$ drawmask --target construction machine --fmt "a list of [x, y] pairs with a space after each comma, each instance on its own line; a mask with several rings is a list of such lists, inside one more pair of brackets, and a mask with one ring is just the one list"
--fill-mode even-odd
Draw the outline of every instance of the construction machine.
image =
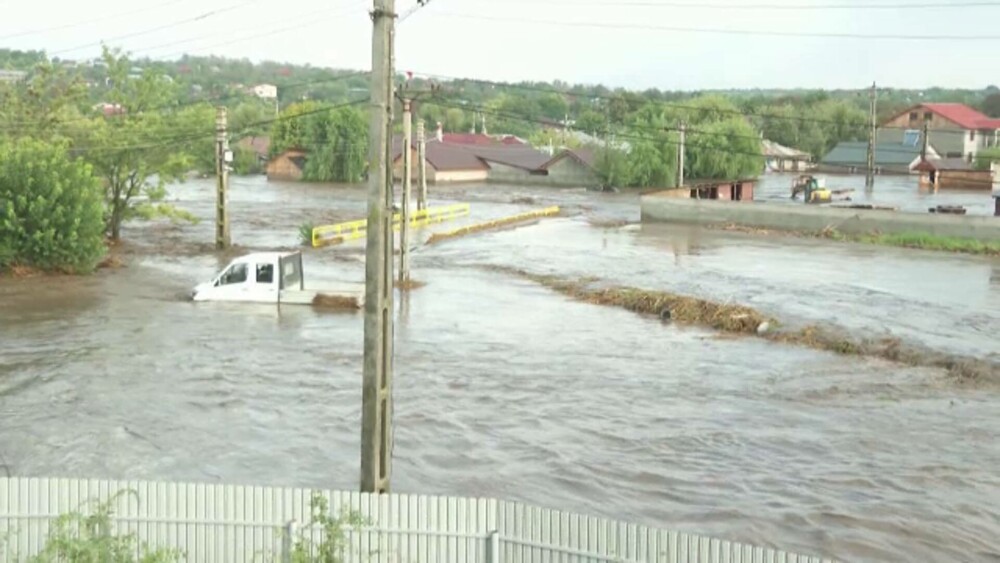
[[853, 192], [853, 189], [845, 189], [831, 190], [826, 188], [824, 179], [817, 178], [811, 175], [801, 175], [793, 182], [791, 198], [796, 200], [801, 193], [804, 203], [811, 204], [829, 203], [833, 201], [850, 201], [849, 194]]

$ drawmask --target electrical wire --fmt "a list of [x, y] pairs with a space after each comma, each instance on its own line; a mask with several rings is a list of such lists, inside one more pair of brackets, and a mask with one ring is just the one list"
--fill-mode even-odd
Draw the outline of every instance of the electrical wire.
[[[211, 130], [207, 128], [202, 132], [190, 132], [182, 133], [159, 142], [144, 144], [131, 144], [107, 147], [91, 147], [81, 146], [71, 147], [70, 152], [75, 154], [101, 152], [119, 152], [131, 150], [146, 150], [188, 143], [214, 137], [216, 133], [213, 123]], [[235, 136], [250, 130], [284, 121], [289, 121], [365, 103], [368, 99], [357, 99], [346, 102], [303, 112], [292, 116], [283, 116], [251, 123], [229, 132]]]
[[[298, 22], [305, 20], [305, 22], [274, 29], [273, 23], [261, 28], [267, 31], [249, 34], [228, 40], [198, 47], [192, 50], [178, 51], [156, 57], [160, 59], [168, 59], [192, 53], [271, 36], [295, 30], [302, 29], [323, 23], [329, 23], [324, 20], [316, 17], [332, 10], [328, 8], [293, 18], [284, 21], [289, 22], [293, 21]], [[203, 39], [199, 37], [159, 45], [137, 51], [143, 53]], [[362, 1], [345, 9], [331, 11], [330, 16], [349, 14], [366, 3]]]
[[962, 1], [951, 3], [943, 3], [939, 2], [925, 3], [906, 2], [902, 3], [877, 3], [810, 4], [751, 3], [747, 4], [702, 2], [692, 2], [628, 0], [601, 0], [587, 1], [565, 0], [504, 0], [504, 4], [519, 3], [535, 6], [549, 5], [581, 7], [602, 6], [623, 6], [665, 8], [685, 8], [763, 11], [761, 10], [788, 11], [853, 10], [937, 9], [974, 8], [1000, 8], [1000, 2], [992, 1]]
[[99, 41], [57, 51], [53, 51], [51, 55], [58, 55], [92, 47], [99, 46], [111, 42], [150, 34], [206, 19], [241, 8], [245, 8], [262, 0], [248, 0], [246, 1], [202, 13], [194, 17], [172, 22], [159, 26], [105, 39]]
[[[645, 141], [674, 146], [681, 146], [679, 141], [627, 133], [616, 132], [606, 129], [602, 132], [606, 135], [628, 140], [639, 141]], [[765, 159], [763, 152], [733, 150], [727, 148], [710, 146], [693, 142], [685, 142], [684, 147], [719, 153], [759, 157]], [[514, 113], [501, 112], [482, 107], [473, 107], [475, 111], [496, 117], [504, 118], [537, 124], [545, 124], [545, 120], [530, 117]], [[449, 103], [433, 97], [424, 102], [428, 104], [446, 108], [463, 109], [469, 109], [468, 105]], [[851, 171], [859, 169], [857, 165], [823, 164], [829, 168], [837, 168]], [[880, 150], [879, 153], [888, 152]]]
[[829, 39], [885, 40], [915, 42], [948, 41], [962, 42], [993, 41], [1000, 41], [1000, 35], [946, 35], [910, 34], [906, 35], [896, 34], [872, 35], [838, 32], [818, 32], [713, 28], [700, 27], [664, 26], [659, 25], [598, 22], [588, 22], [527, 18], [504, 16], [492, 16], [462, 13], [436, 11], [432, 14], [462, 19], [525, 24], [597, 29], [610, 29], [691, 33], [718, 34], [724, 35]]
[[0, 36], [0, 41], [32, 35], [64, 30], [117, 19], [155, 10], [184, 2], [189, 0], [171, 0], [150, 6], [146, 6], [132, 11], [116, 13], [108, 16], [67, 24], [46, 28], [41, 28]]
[[[175, 104], [167, 104], [148, 108], [139, 115], [153, 113], [169, 113], [189, 107], [245, 97], [244, 93], [228, 93], [212, 97], [192, 100]], [[353, 71], [329, 78], [325, 78], [281, 85], [282, 90], [292, 89], [324, 83], [330, 83], [355, 77], [366, 76], [369, 71]], [[37, 122], [16, 122], [8, 123], [6, 128], [0, 127], [0, 131], [16, 131], [26, 128], [37, 126]], [[50, 125], [56, 126], [89, 121], [95, 117], [89, 116], [82, 116], [78, 118], [56, 121]], [[116, 113], [110, 116], [106, 116], [105, 119], [111, 120], [124, 118], [127, 114]]]
[[[842, 125], [842, 123], [832, 120], [747, 111], [733, 110], [721, 108], [709, 108], [679, 103], [641, 98], [641, 102], [663, 107], [689, 111], [714, 112], [738, 116], [821, 124]], [[596, 99], [609, 102], [622, 100], [622, 98], [608, 95], [590, 94], [581, 94], [550, 88], [519, 84], [514, 84], [478, 79], [454, 77], [437, 74], [414, 72], [415, 76], [431, 79], [449, 80], [455, 82], [462, 82], [534, 92], [556, 94], [575, 98]], [[911, 131], [915, 128], [907, 127], [878, 126], [877, 129]], [[964, 135], [968, 132], [959, 130], [936, 130], [935, 133]]]

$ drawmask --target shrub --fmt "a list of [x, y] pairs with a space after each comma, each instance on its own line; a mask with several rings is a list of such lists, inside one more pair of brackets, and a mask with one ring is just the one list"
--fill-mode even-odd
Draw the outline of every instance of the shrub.
[[32, 266], [40, 269], [85, 272], [93, 269], [104, 253], [104, 212], [102, 191], [99, 181], [93, 174], [89, 165], [69, 158], [64, 146], [21, 138], [17, 143], [0, 144], [0, 269], [15, 265]]
[[60, 516], [54, 520], [43, 550], [29, 561], [33, 563], [170, 563], [180, 560], [180, 553], [173, 550], [161, 549], [151, 549], [138, 542], [133, 534], [117, 535], [112, 533], [112, 505], [122, 493], [134, 493], [134, 491], [123, 491], [103, 503], [97, 503], [93, 513], [71, 512]]

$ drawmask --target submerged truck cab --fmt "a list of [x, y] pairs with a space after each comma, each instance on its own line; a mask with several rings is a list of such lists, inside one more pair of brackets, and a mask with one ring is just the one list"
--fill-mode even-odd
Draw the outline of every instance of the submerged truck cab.
[[287, 291], [304, 291], [304, 284], [301, 253], [284, 254], [278, 253], [254, 253], [235, 259], [211, 281], [200, 285], [195, 288], [193, 296], [194, 301], [242, 301], [268, 303], [277, 303], [281, 301], [282, 294]]

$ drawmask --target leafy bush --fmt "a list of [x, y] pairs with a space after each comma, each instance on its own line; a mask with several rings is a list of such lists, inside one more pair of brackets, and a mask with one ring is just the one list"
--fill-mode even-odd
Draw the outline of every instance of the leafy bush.
[[300, 241], [303, 245], [308, 246], [312, 246], [312, 234], [314, 227], [311, 223], [305, 223], [300, 225], [299, 230]]
[[97, 503], [93, 513], [72, 512], [59, 516], [53, 523], [44, 548], [38, 555], [31, 559], [32, 563], [172, 563], [180, 560], [180, 553], [173, 550], [159, 549], [150, 550], [146, 545], [136, 545], [137, 540], [133, 534], [119, 535], [112, 534], [112, 503], [123, 494], [131, 493], [135, 491], [122, 491], [104, 503]]
[[262, 172], [262, 168], [258, 158], [257, 153], [253, 150], [242, 146], [238, 146], [234, 149], [233, 162], [233, 171], [238, 175], [247, 175], [258, 174]]
[[99, 181], [93, 174], [89, 165], [69, 158], [64, 147], [35, 140], [22, 139], [17, 142], [0, 145], [0, 269], [14, 265], [25, 265], [47, 270], [86, 272], [93, 269], [104, 253], [104, 214], [102, 190]]
[[[298, 534], [294, 541], [290, 559], [292, 563], [340, 563], [344, 562], [343, 553], [349, 552], [350, 543], [348, 535], [349, 530], [357, 530], [368, 523], [361, 515], [355, 512], [349, 512], [344, 515], [336, 515], [330, 514], [328, 500], [319, 493], [314, 493], [310, 503], [312, 519]], [[318, 542], [311, 541], [307, 536], [308, 528], [320, 527], [322, 540]]]

